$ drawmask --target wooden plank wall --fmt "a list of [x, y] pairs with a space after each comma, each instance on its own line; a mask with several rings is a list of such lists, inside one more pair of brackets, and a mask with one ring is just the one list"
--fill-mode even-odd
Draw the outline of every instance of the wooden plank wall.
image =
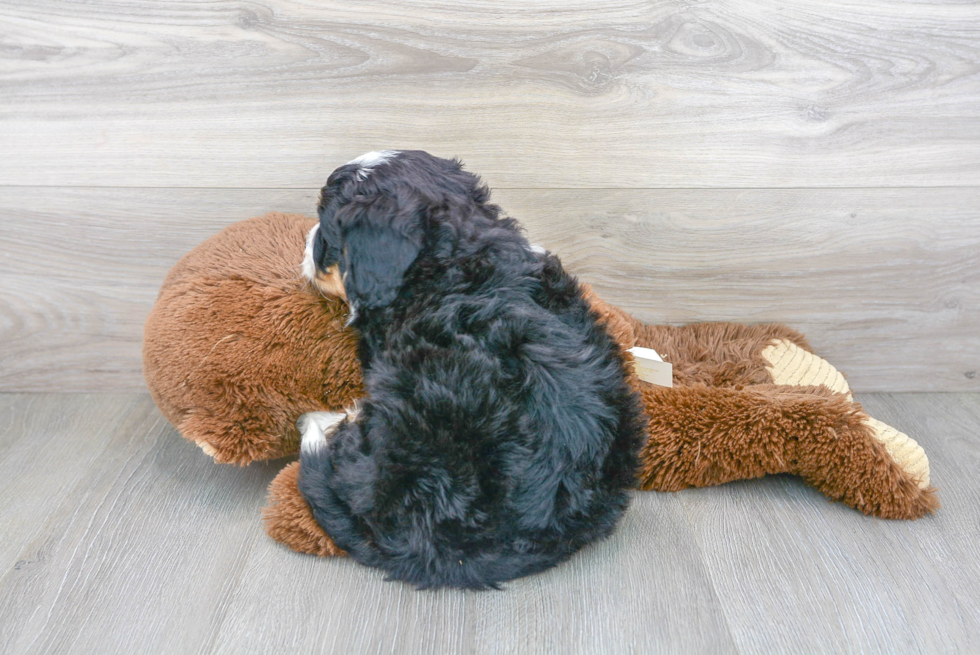
[[863, 391], [980, 391], [980, 5], [961, 3], [750, 1], [420, 0], [301, 3], [279, 0], [209, 2], [6, 0], [0, 14], [0, 390], [140, 390], [140, 329], [165, 272], [181, 255], [223, 225], [270, 210], [312, 212], [317, 190], [332, 168], [369, 149], [422, 148], [443, 156], [459, 156], [494, 187], [496, 200], [603, 295], [650, 322], [783, 321], [806, 332], [817, 349], [848, 374], [853, 387]]

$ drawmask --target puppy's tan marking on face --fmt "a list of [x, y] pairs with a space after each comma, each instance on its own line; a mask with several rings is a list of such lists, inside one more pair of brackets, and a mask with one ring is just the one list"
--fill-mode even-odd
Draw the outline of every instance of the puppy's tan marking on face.
[[341, 276], [339, 272], [339, 266], [335, 264], [324, 271], [317, 270], [313, 281], [322, 293], [326, 295], [335, 296], [347, 300], [346, 294]]

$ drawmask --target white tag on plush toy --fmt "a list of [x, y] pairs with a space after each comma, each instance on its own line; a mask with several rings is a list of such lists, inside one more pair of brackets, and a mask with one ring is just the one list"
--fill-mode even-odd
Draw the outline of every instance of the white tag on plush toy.
[[642, 380], [659, 386], [672, 387], [672, 364], [664, 361], [654, 349], [640, 347], [634, 347], [628, 350], [634, 356], [634, 368], [638, 377]]

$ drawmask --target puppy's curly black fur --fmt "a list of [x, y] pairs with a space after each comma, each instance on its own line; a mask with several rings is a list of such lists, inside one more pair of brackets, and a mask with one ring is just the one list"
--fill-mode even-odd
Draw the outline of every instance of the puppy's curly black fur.
[[626, 382], [622, 355], [585, 302], [575, 279], [564, 271], [558, 258], [532, 250], [515, 220], [501, 217], [480, 180], [455, 161], [440, 159], [419, 151], [372, 153], [334, 171], [322, 191], [312, 257], [319, 272], [338, 266], [359, 337], [367, 393], [357, 413], [346, 418], [329, 438], [302, 445], [300, 488], [322, 528], [357, 561], [387, 571], [389, 577], [427, 587], [485, 588], [556, 565], [589, 542], [610, 534], [627, 506], [644, 428], [638, 399]]

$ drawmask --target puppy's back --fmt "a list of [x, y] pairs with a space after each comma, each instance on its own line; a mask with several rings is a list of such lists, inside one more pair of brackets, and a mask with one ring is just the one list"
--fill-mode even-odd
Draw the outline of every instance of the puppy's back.
[[365, 379], [370, 394], [356, 420], [343, 424], [323, 448], [302, 454], [301, 488], [322, 527], [359, 562], [384, 569], [391, 577], [424, 587], [443, 586], [482, 588], [550, 568], [589, 542], [610, 534], [626, 508], [643, 430], [638, 401], [625, 380], [621, 353], [584, 301], [574, 279], [564, 273], [557, 259], [549, 256], [534, 264], [534, 277], [511, 287], [491, 284], [417, 298], [400, 310], [398, 328], [372, 360]]

